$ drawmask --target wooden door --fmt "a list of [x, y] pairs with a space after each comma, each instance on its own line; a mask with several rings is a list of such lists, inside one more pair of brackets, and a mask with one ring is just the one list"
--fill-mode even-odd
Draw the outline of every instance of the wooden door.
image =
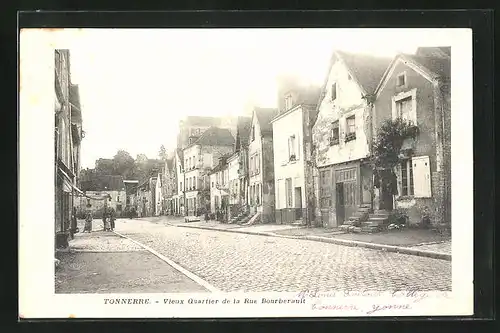
[[336, 180], [337, 184], [343, 184], [341, 189], [337, 185], [337, 189], [336, 193], [342, 196], [336, 200], [337, 207], [340, 207], [337, 210], [337, 220], [340, 225], [340, 221], [344, 222], [356, 212], [358, 201], [357, 197], [358, 195], [357, 170], [356, 168], [348, 168], [350, 169], [336, 170]]
[[302, 219], [302, 196], [301, 187], [295, 187], [295, 220], [299, 220]]
[[345, 193], [344, 188], [344, 183], [337, 183], [336, 186], [336, 209], [337, 221], [337, 225], [341, 225], [344, 223], [345, 219], [345, 215], [344, 196]]

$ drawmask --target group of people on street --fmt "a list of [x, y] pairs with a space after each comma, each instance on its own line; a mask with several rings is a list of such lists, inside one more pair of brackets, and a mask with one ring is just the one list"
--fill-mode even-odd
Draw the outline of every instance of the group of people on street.
[[[102, 218], [103, 224], [103, 230], [106, 231], [113, 231], [115, 227], [115, 225], [116, 215], [114, 210], [111, 206], [110, 208], [105, 208], [103, 212]], [[83, 232], [92, 232], [93, 215], [90, 209], [88, 209], [86, 213], [85, 222], [85, 224]], [[87, 208], [91, 208], [88, 205]]]

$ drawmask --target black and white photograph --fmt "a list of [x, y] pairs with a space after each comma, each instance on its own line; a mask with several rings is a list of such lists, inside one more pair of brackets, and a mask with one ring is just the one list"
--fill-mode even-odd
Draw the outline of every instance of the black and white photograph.
[[[21, 31], [20, 129], [30, 133], [21, 148], [26, 162], [41, 165], [36, 174], [25, 175], [23, 186], [50, 186], [51, 197], [42, 200], [25, 190], [26, 201], [37, 204], [21, 212], [20, 283], [27, 283], [42, 270], [45, 288], [36, 288], [58, 305], [51, 310], [26, 303], [25, 312], [37, 316], [129, 316], [197, 317], [320, 316], [399, 316], [425, 314], [467, 313], [472, 308], [472, 220], [463, 219], [469, 212], [468, 168], [463, 162], [472, 157], [472, 132], [471, 85], [458, 86], [472, 77], [467, 69], [472, 60], [471, 34], [463, 29], [83, 29]], [[462, 171], [463, 183], [455, 180]], [[35, 222], [28, 217], [42, 214]]]

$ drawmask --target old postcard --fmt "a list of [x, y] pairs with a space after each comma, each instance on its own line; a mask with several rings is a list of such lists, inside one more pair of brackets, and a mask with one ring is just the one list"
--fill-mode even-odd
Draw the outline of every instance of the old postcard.
[[23, 29], [20, 33], [20, 78], [19, 317], [24, 318], [149, 318], [327, 317], [471, 315], [473, 311], [472, 118], [472, 32], [466, 29]]

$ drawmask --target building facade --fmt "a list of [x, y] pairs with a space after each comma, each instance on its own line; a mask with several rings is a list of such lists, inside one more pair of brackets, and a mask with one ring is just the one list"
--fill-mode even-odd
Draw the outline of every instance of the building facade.
[[312, 131], [313, 149], [315, 168], [315, 173], [313, 181], [315, 187], [317, 224], [329, 227], [336, 227], [342, 225], [363, 205], [371, 205], [372, 199], [373, 177], [372, 168], [369, 162], [372, 137], [372, 105], [373, 94], [376, 88], [392, 59], [336, 51], [332, 57], [331, 66], [323, 87], [318, 105], [318, 115]]
[[78, 198], [78, 205], [77, 212], [80, 217], [83, 217], [87, 211], [91, 211], [95, 219], [103, 217], [103, 212], [108, 208], [112, 208], [116, 211], [116, 216], [120, 217], [124, 211], [126, 206], [127, 198], [126, 186], [122, 176], [106, 175], [99, 175], [87, 174], [86, 176], [81, 178], [81, 187], [85, 195]]
[[71, 220], [72, 213], [76, 202], [75, 198], [81, 194], [78, 182], [80, 167], [80, 149], [81, 141], [84, 135], [82, 128], [82, 118], [78, 90], [78, 86], [71, 84], [70, 67], [70, 54], [69, 50], [55, 49], [55, 56], [55, 149], [55, 247], [66, 247], [71, 230], [76, 230], [76, 225], [72, 225]]
[[240, 192], [239, 194], [240, 208], [243, 212], [248, 212], [249, 208], [249, 190], [248, 192], [249, 184], [249, 164], [248, 153], [249, 139], [252, 126], [252, 117], [242, 116], [238, 118], [237, 130], [234, 150], [238, 157], [238, 172], [239, 185], [238, 185]]
[[275, 221], [274, 210], [275, 205], [274, 170], [273, 137], [273, 131], [271, 121], [277, 114], [277, 109], [265, 108], [255, 108], [252, 117], [252, 123], [248, 145], [249, 175], [249, 185], [248, 189], [249, 205], [250, 214], [260, 214], [261, 223], [271, 223]]
[[397, 209], [407, 215], [411, 224], [421, 223], [424, 216], [429, 218], [429, 223], [451, 225], [451, 110], [450, 104], [451, 94], [450, 86], [451, 80], [451, 48], [429, 47], [431, 48], [419, 48], [415, 55], [401, 54], [396, 56], [383, 77], [376, 92], [374, 119], [374, 132], [376, 136], [384, 121], [400, 119], [418, 127], [418, 136], [404, 139], [399, 156], [400, 161], [393, 171], [396, 177], [397, 184], [396, 191], [388, 191], [389, 187], [379, 185], [375, 190], [374, 207], [389, 210]]
[[163, 200], [162, 207], [164, 214], [169, 215], [173, 215], [175, 211], [175, 201], [174, 197], [177, 193], [177, 182], [175, 162], [175, 158], [169, 158], [165, 160], [165, 164], [162, 170], [162, 194]]
[[184, 164], [184, 177], [186, 212], [187, 216], [197, 216], [204, 210], [210, 210], [210, 180], [209, 178], [210, 172], [216, 165], [221, 157], [225, 156], [232, 153], [234, 148], [234, 137], [228, 129], [214, 127], [210, 127], [199, 137], [191, 144], [183, 150]]
[[288, 80], [283, 83], [288, 88], [280, 88], [281, 94], [279, 98], [279, 114], [272, 120], [273, 132], [275, 187], [275, 221], [279, 224], [293, 223], [310, 224], [314, 211], [310, 201], [313, 187], [308, 185], [306, 177], [309, 171], [311, 158], [312, 128], [316, 115], [316, 109], [320, 88], [301, 86], [296, 82]]
[[219, 158], [219, 163], [209, 172], [210, 186], [210, 212], [214, 214], [222, 212], [226, 213], [229, 208], [229, 202], [230, 198], [229, 185], [228, 156], [223, 156]]
[[172, 198], [174, 205], [174, 215], [178, 216], [183, 214], [183, 210], [185, 205], [184, 186], [185, 182], [184, 171], [184, 162], [183, 153], [182, 149], [177, 148], [175, 151], [174, 162], [174, 166], [176, 170], [176, 174], [175, 193]]
[[184, 149], [198, 139], [205, 131], [211, 127], [215, 127], [223, 129], [228, 129], [234, 138], [236, 134], [237, 118], [232, 116], [218, 117], [192, 116], [188, 116], [179, 122], [179, 131], [177, 139], [177, 148]]

